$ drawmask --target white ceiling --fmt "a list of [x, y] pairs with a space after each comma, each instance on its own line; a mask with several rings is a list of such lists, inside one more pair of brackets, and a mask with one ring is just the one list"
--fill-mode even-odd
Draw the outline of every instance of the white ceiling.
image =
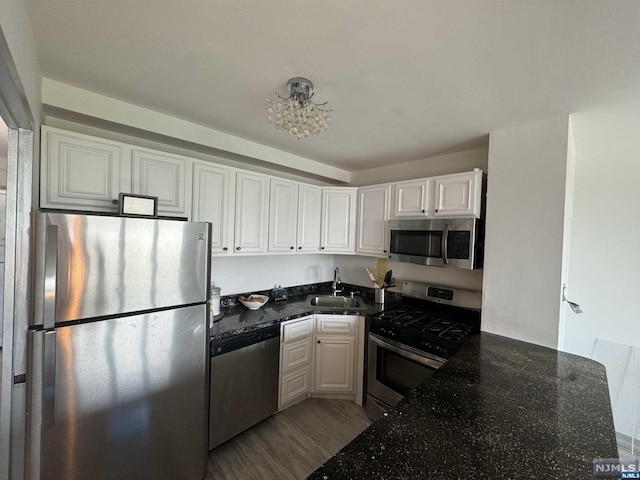
[[[351, 171], [422, 158], [486, 142], [487, 132], [596, 107], [638, 95], [640, 83], [640, 1], [568, 0], [328, 0], [324, 1], [296, 0], [266, 1], [254, 0], [29, 0], [42, 71], [42, 75]], [[286, 80], [294, 76], [304, 76], [314, 81], [317, 102], [329, 101], [333, 122], [328, 132], [297, 141], [265, 122], [265, 99], [277, 91], [284, 95]]]

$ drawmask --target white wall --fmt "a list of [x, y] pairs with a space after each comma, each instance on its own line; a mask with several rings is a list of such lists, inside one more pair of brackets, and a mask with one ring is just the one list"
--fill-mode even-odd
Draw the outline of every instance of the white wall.
[[212, 264], [212, 281], [221, 288], [221, 295], [225, 295], [245, 293], [273, 288], [276, 283], [285, 287], [322, 282], [333, 280], [334, 256], [318, 254], [298, 255], [230, 257], [213, 257]]
[[37, 53], [28, 12], [27, 0], [0, 0], [0, 27], [9, 47], [12, 59], [15, 64], [18, 75], [24, 89], [33, 116], [38, 126], [41, 118], [41, 85], [42, 79], [40, 73]]
[[568, 116], [490, 133], [488, 190], [487, 199], [482, 330], [557, 349], [561, 286], [561, 273], [563, 244], [565, 189], [568, 145]]
[[417, 160], [353, 172], [351, 172], [350, 186], [361, 186], [420, 178], [425, 177], [470, 171], [474, 168], [480, 168], [486, 171], [488, 159], [488, 151], [487, 147], [484, 147]]
[[567, 314], [564, 341], [558, 348], [591, 358], [597, 337], [612, 342], [640, 347], [640, 162], [640, 100], [635, 103], [626, 102], [572, 115], [576, 144], [575, 182], [568, 277], [568, 297], [581, 305], [584, 314], [579, 315]]

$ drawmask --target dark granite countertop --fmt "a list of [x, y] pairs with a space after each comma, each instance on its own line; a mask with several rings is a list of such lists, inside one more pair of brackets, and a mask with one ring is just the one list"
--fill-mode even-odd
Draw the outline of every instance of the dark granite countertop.
[[618, 457], [605, 370], [602, 365], [592, 360], [496, 335], [483, 333], [451, 359], [427, 381], [412, 391], [400, 403], [367, 429], [308, 478], [313, 479], [419, 479], [423, 480], [474, 479], [593, 479], [593, 458], [614, 458]]
[[[277, 304], [270, 300], [261, 308], [257, 310], [249, 310], [241, 304], [222, 308], [224, 315], [220, 321], [214, 323], [210, 333], [213, 340], [215, 340], [266, 327], [279, 323], [315, 313], [355, 315], [369, 315], [381, 311], [385, 306], [376, 303], [367, 295], [361, 295], [367, 306], [367, 310], [342, 310], [313, 308], [305, 306], [307, 294], [294, 296], [290, 296], [287, 302]], [[314, 293], [321, 294], [331, 293], [322, 291]], [[385, 307], [389, 308], [389, 302]]]

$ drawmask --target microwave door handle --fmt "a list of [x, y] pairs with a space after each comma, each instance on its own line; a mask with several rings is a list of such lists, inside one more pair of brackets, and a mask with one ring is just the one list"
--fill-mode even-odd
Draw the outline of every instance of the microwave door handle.
[[443, 230], [441, 245], [442, 256], [442, 260], [444, 265], [448, 265], [449, 261], [448, 257], [447, 256], [447, 250], [449, 234], [449, 230], [450, 226], [449, 224], [445, 224]]

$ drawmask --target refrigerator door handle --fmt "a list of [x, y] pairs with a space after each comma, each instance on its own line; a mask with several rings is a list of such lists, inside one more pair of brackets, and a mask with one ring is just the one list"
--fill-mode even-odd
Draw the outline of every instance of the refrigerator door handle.
[[43, 325], [44, 329], [51, 329], [55, 327], [56, 317], [56, 303], [58, 252], [58, 225], [47, 225], [46, 230], [44, 264], [44, 278]]
[[56, 362], [56, 330], [44, 332], [43, 353], [42, 395], [42, 422], [44, 427], [52, 427], [54, 424], [55, 402], [55, 384]]

